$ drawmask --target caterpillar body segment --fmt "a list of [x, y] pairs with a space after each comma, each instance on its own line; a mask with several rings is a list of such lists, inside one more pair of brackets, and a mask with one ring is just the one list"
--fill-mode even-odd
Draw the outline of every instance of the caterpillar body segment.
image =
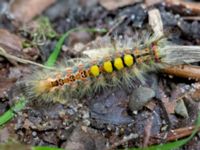
[[[66, 102], [72, 98], [80, 98], [87, 95], [92, 95], [98, 92], [106, 89], [112, 87], [134, 87], [134, 82], [136, 79], [140, 81], [141, 85], [145, 83], [145, 77], [142, 75], [149, 71], [155, 71], [167, 65], [181, 64], [184, 62], [194, 62], [200, 60], [200, 47], [196, 46], [189, 49], [192, 51], [185, 51], [190, 46], [180, 46], [169, 44], [165, 38], [161, 39], [154, 36], [144, 36], [139, 39], [127, 37], [123, 39], [115, 39], [114, 41], [108, 37], [103, 38], [95, 42], [93, 47], [86, 51], [83, 53], [89, 57], [81, 59], [84, 59], [77, 64], [77, 61], [73, 60], [68, 60], [66, 64], [70, 64], [69, 66], [58, 69], [58, 71], [46, 71], [41, 71], [27, 81], [29, 85], [28, 86], [28, 94], [35, 99], [36, 98], [42, 99], [46, 101], [52, 100], [50, 101]], [[73, 61], [76, 63], [73, 65]]]
[[132, 50], [133, 52], [131, 55], [130, 53], [128, 54], [124, 53], [121, 57], [118, 56], [117, 58], [111, 59], [106, 58], [102, 63], [91, 65], [87, 68], [79, 69], [77, 72], [73, 73], [69, 70], [66, 70], [66, 74], [65, 78], [58, 78], [57, 80], [51, 81], [51, 83], [52, 87], [59, 86], [61, 86], [65, 84], [70, 84], [77, 81], [83, 81], [88, 79], [88, 78], [92, 79], [96, 78], [101, 75], [99, 74], [105, 75], [110, 74], [114, 72], [118, 72], [123, 69], [125, 68], [130, 69], [130, 67], [135, 67], [133, 66], [139, 65], [143, 63], [145, 64], [149, 64], [150, 61], [158, 61], [158, 56], [155, 57], [153, 51], [151, 55], [150, 50], [140, 53], [137, 49], [136, 51]]

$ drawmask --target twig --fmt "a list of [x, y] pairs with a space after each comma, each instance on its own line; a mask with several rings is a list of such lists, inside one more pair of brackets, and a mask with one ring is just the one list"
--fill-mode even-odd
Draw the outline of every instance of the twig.
[[200, 20], [200, 16], [183, 16], [182, 18], [185, 20], [195, 20], [199, 21]]
[[177, 66], [170, 67], [168, 68], [162, 69], [162, 73], [163, 72], [170, 75], [181, 77], [191, 79], [200, 80], [200, 68], [199, 66], [187, 65], [179, 65]]
[[[151, 145], [155, 144], [160, 143], [161, 139], [163, 140], [163, 138], [164, 138], [166, 142], [177, 140], [185, 137], [191, 135], [193, 131], [195, 128], [195, 126], [189, 126], [191, 127], [186, 127], [173, 130], [169, 131], [169, 132], [166, 136], [166, 133], [162, 134], [164, 133], [159, 134], [155, 136], [152, 136], [149, 143], [147, 144]], [[199, 130], [200, 132], [200, 127]]]

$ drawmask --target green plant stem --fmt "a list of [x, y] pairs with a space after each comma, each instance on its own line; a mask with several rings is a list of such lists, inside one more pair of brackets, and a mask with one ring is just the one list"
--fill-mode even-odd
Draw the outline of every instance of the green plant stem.
[[9, 110], [4, 113], [4, 114], [0, 116], [0, 126], [1, 126], [10, 120], [14, 117], [14, 114], [12, 110], [10, 108]]
[[32, 147], [32, 150], [64, 150], [64, 149], [52, 147], [42, 146], [35, 146], [37, 147]]
[[12, 107], [8, 110], [2, 115], [0, 117], [0, 126], [4, 125], [6, 123], [13, 118], [16, 112], [18, 112], [25, 107], [26, 101], [24, 97], [21, 97], [23, 98], [19, 98], [21, 99]]

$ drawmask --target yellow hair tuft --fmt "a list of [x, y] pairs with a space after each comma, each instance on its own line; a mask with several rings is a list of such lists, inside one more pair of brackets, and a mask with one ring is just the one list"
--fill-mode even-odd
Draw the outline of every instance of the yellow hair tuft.
[[94, 76], [96, 77], [99, 76], [100, 72], [99, 67], [96, 65], [94, 65], [90, 67], [90, 73]]
[[103, 67], [106, 72], [111, 73], [113, 72], [113, 69], [111, 61], [107, 61], [103, 63]]
[[120, 70], [124, 68], [123, 62], [121, 58], [115, 58], [114, 63], [115, 68], [118, 70]]
[[134, 57], [128, 54], [126, 55], [124, 55], [124, 63], [129, 67], [133, 65], [134, 63], [133, 58]]

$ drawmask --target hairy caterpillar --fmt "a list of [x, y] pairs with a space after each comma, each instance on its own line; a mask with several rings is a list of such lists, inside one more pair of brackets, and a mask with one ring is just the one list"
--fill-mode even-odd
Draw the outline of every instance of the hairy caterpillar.
[[135, 79], [139, 80], [141, 83], [145, 83], [145, 77], [142, 75], [150, 71], [155, 71], [167, 65], [172, 65], [195, 62], [200, 60], [200, 46], [184, 46], [172, 45], [167, 39], [156, 36], [156, 34], [152, 35], [151, 34], [138, 36], [113, 39], [109, 37], [100, 38], [102, 39], [96, 41], [90, 49], [84, 52], [89, 57], [82, 58], [77, 63], [76, 59], [68, 60], [68, 66], [60, 67], [57, 71], [47, 70], [39, 71], [33, 75], [27, 81], [27, 93], [30, 97], [42, 99], [46, 101], [50, 100], [54, 101], [65, 102], [71, 98], [75, 97], [78, 98], [95, 93], [105, 88], [118, 86], [121, 87], [133, 87]]

